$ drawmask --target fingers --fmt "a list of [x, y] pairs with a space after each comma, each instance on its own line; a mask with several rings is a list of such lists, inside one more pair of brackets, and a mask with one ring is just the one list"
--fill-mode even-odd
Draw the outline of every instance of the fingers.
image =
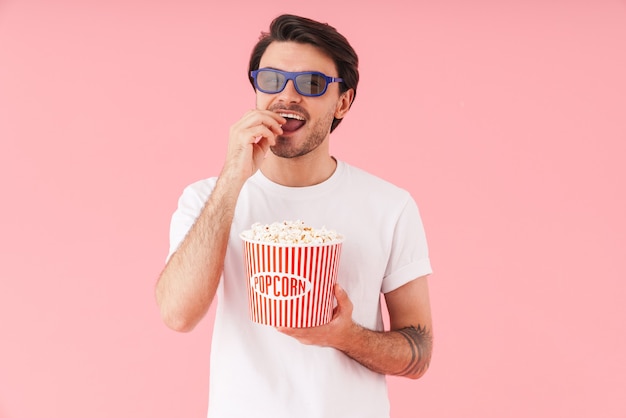
[[275, 145], [276, 137], [282, 133], [282, 131], [277, 133], [264, 125], [257, 125], [249, 128], [245, 128], [239, 131], [233, 132], [231, 135], [231, 141], [240, 141], [244, 144], [253, 144], [258, 143], [262, 139], [269, 141], [270, 145]]
[[347, 293], [339, 284], [336, 284], [334, 288], [334, 292], [336, 300], [336, 305], [333, 311], [333, 321], [341, 319], [339, 318], [352, 319], [353, 305]]
[[252, 110], [244, 114], [241, 119], [231, 126], [229, 134], [229, 140], [227, 156], [225, 164], [226, 173], [242, 182], [259, 169], [271, 145], [275, 145], [277, 136], [283, 133], [281, 126], [287, 120], [276, 113], [266, 110]]
[[334, 290], [337, 301], [338, 306], [343, 306], [345, 307], [352, 306], [352, 303], [344, 289], [338, 284], [335, 284]]
[[292, 337], [298, 340], [303, 344], [337, 348], [345, 345], [345, 340], [349, 330], [354, 324], [352, 317], [352, 312], [353, 306], [346, 292], [337, 284], [334, 288], [335, 296], [337, 299], [337, 306], [330, 322], [326, 324], [314, 327], [306, 328], [298, 328], [276, 327], [279, 332]]
[[271, 145], [275, 144], [275, 140], [270, 143], [270, 141], [266, 138], [262, 137], [256, 142], [256, 146], [260, 147], [262, 153], [265, 155], [268, 151]]
[[242, 135], [248, 143], [256, 142], [259, 137], [267, 138], [272, 145], [275, 141], [275, 137], [283, 133], [281, 126], [286, 123], [286, 119], [274, 112], [263, 110], [251, 110], [244, 115], [231, 129], [231, 135]]

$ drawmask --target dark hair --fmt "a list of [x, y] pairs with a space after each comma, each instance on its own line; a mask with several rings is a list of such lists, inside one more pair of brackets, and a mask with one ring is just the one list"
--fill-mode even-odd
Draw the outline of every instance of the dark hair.
[[[339, 85], [341, 93], [353, 88], [355, 98], [359, 78], [357, 54], [344, 36], [339, 33], [335, 28], [325, 23], [321, 23], [307, 18], [286, 14], [277, 17], [272, 21], [269, 32], [262, 32], [260, 37], [252, 52], [250, 57], [248, 73], [250, 82], [254, 89], [254, 79], [249, 75], [250, 71], [257, 70], [267, 47], [274, 41], [289, 41], [313, 45], [321, 49], [334, 61], [338, 74], [343, 80]], [[334, 118], [330, 131], [331, 133], [342, 120]]]

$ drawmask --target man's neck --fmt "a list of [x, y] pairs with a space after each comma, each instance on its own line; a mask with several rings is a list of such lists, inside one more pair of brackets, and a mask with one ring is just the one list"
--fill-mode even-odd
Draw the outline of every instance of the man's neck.
[[269, 179], [274, 182], [281, 185], [291, 187], [303, 187], [315, 185], [323, 182], [332, 176], [337, 166], [337, 162], [330, 154], [323, 157], [308, 154], [303, 156], [294, 158], [283, 158], [272, 155], [268, 155], [261, 168], [261, 172]]

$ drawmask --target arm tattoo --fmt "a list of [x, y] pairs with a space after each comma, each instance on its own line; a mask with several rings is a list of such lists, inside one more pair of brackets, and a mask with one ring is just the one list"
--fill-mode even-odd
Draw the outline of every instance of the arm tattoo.
[[403, 328], [396, 330], [408, 341], [411, 351], [411, 359], [408, 365], [402, 371], [398, 373], [399, 375], [420, 374], [426, 371], [429, 366], [432, 350], [432, 336], [425, 326], [418, 325], [417, 328], [413, 326]]

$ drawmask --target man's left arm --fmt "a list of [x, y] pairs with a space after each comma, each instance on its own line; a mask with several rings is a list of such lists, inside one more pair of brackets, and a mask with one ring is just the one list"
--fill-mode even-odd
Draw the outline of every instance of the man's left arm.
[[352, 319], [353, 305], [345, 291], [337, 285], [335, 289], [337, 305], [331, 322], [322, 326], [311, 328], [279, 328], [280, 331], [297, 339], [302, 343], [336, 348], [366, 367], [378, 373], [402, 376], [417, 379], [425, 373], [430, 363], [433, 342], [431, 313], [427, 277], [424, 276], [411, 281], [396, 289], [385, 294], [385, 298], [390, 318], [390, 331], [373, 331], [356, 324]]

